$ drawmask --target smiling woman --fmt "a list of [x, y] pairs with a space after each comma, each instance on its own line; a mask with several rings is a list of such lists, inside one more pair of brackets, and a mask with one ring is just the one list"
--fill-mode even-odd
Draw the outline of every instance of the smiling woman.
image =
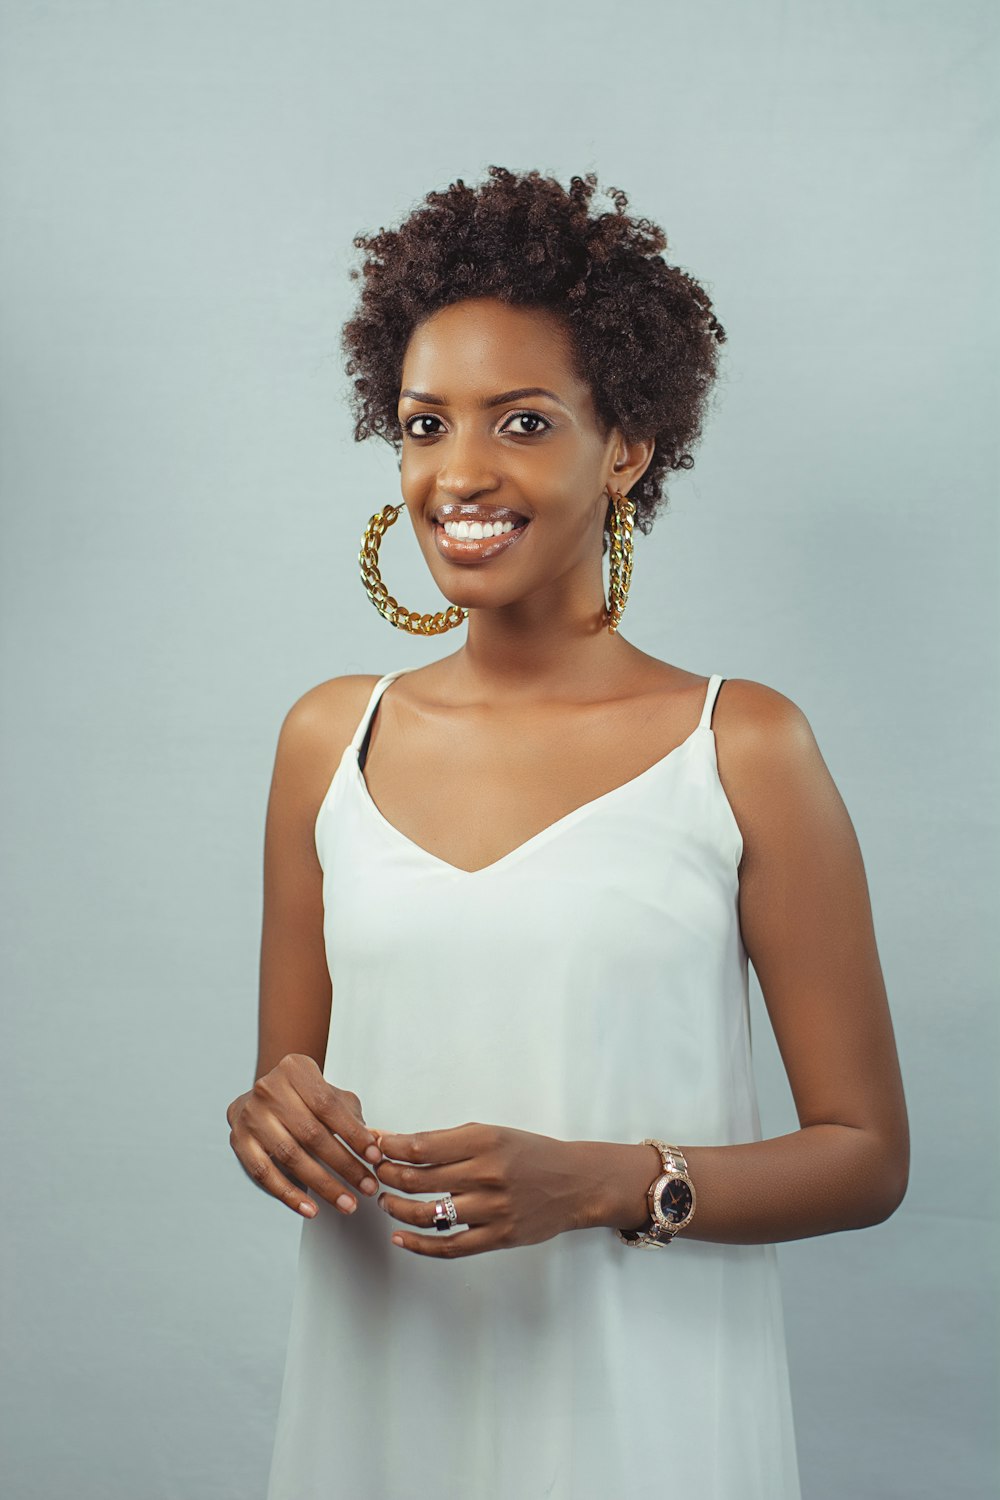
[[[800, 1500], [799, 1477], [775, 1242], [877, 1225], [897, 1208], [908, 1183], [907, 1116], [861, 856], [850, 819], [800, 708], [760, 682], [686, 670], [632, 646], [619, 630], [633, 575], [633, 528], [648, 533], [671, 471], [690, 466], [723, 335], [704, 290], [661, 257], [666, 238], [612, 189], [615, 212], [590, 215], [594, 178], [558, 182], [493, 166], [483, 186], [433, 193], [398, 229], [355, 241], [368, 252], [360, 309], [344, 331], [359, 439], [379, 434], [398, 448], [403, 506], [388, 504], [365, 527], [360, 559], [363, 588], [392, 626], [426, 636], [468, 624], [467, 640], [438, 662], [320, 683], [291, 706], [279, 735], [265, 837], [259, 1046], [254, 1086], [230, 1105], [231, 1145], [251, 1179], [305, 1222], [267, 1500], [334, 1494], [394, 1500], [428, 1492], [443, 1500], [602, 1500], [668, 1485], [699, 1500]], [[750, 1047], [748, 965], [754, 962], [799, 1115], [798, 1131], [762, 1140]], [[402, 608], [380, 579], [379, 544], [404, 507], [447, 610], [433, 616]]]

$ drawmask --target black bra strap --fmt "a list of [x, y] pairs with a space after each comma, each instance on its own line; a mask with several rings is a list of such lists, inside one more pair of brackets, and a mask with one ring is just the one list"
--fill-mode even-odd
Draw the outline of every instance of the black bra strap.
[[723, 686], [728, 679], [724, 678], [723, 677], [716, 692], [712, 707], [712, 711], [709, 717], [709, 728], [711, 725], [711, 720], [714, 715], [715, 708]]
[[359, 769], [363, 771], [368, 752], [369, 744], [375, 719], [382, 700], [382, 694], [380, 694], [369, 720], [358, 754]]

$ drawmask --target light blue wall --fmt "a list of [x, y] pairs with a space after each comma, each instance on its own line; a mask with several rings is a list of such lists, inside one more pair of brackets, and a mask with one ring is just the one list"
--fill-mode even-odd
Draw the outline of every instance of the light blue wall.
[[[756, 678], [792, 697], [807, 713], [861, 838], [911, 1114], [912, 1172], [905, 1205], [884, 1226], [780, 1246], [805, 1500], [973, 1500], [995, 1483], [997, 1244], [997, 530], [995, 21], [986, 0], [780, 0], [448, 6], [230, 3], [8, 2], [0, 12], [2, 390], [3, 998], [3, 1338], [0, 1491], [16, 1500], [260, 1500], [270, 1453], [301, 1223], [250, 1185], [229, 1149], [225, 1105], [253, 1081], [263, 815], [277, 729], [291, 701], [324, 677], [405, 666], [455, 648], [394, 633], [363, 595], [356, 556], [367, 517], [399, 493], [393, 453], [352, 443], [338, 337], [353, 303], [351, 235], [395, 222], [431, 188], [480, 177], [488, 163], [597, 174], [668, 230], [674, 258], [708, 283], [730, 337], [721, 391], [695, 471], [674, 481], [672, 509], [638, 545], [625, 634], [640, 647], [695, 671]], [[754, 993], [754, 1037], [765, 1135], [798, 1124], [759, 992]], [[399, 527], [382, 553], [391, 588], [409, 607], [442, 608], [411, 534]]]

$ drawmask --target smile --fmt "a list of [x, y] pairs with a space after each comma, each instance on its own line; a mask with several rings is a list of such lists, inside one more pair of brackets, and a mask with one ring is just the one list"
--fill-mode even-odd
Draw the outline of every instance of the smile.
[[448, 521], [443, 525], [436, 521], [434, 525], [434, 537], [439, 554], [450, 561], [458, 563], [472, 563], [486, 561], [508, 550], [519, 541], [530, 528], [530, 521], [525, 521], [515, 525], [509, 521], [496, 523], [496, 530], [489, 524]]

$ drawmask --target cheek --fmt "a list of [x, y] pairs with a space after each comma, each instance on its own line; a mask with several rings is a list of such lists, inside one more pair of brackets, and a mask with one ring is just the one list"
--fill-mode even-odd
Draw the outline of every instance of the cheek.
[[423, 449], [409, 441], [405, 440], [400, 451], [399, 462], [400, 473], [403, 480], [412, 482], [420, 477], [433, 473], [434, 467], [433, 462], [430, 457], [429, 447]]

